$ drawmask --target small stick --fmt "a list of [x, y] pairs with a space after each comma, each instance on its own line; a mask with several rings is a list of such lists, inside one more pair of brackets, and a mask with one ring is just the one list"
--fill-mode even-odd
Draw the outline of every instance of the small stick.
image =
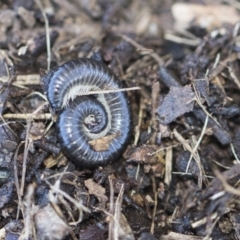
[[168, 148], [166, 152], [165, 163], [165, 170], [164, 183], [168, 185], [169, 186], [171, 182], [172, 178], [172, 166], [173, 154], [172, 147], [170, 148]]
[[41, 2], [40, 0], [35, 0], [40, 9], [44, 19], [45, 24], [46, 38], [47, 54], [47, 70], [50, 70], [51, 54], [51, 46], [50, 41], [49, 24], [48, 19], [45, 12]]
[[26, 136], [24, 148], [24, 156], [22, 166], [22, 174], [21, 185], [20, 192], [21, 198], [24, 194], [24, 190], [25, 182], [26, 171], [27, 159], [28, 153], [32, 143], [31, 142], [31, 138], [29, 138], [30, 126], [31, 128], [32, 120], [30, 119], [28, 119], [27, 123]]
[[152, 176], [152, 181], [154, 197], [154, 207], [152, 217], [152, 221], [150, 231], [151, 234], [154, 234], [155, 223], [156, 211], [157, 211], [158, 197], [155, 178], [156, 177]]
[[132, 87], [128, 88], [114, 89], [105, 90], [93, 91], [89, 91], [85, 93], [84, 93], [79, 94], [82, 96], [86, 95], [99, 94], [111, 93], [118, 92], [123, 92], [128, 91], [139, 90], [142, 88], [138, 87]]
[[233, 154], [236, 160], [240, 163], [240, 161], [237, 155], [233, 144], [231, 143], [230, 142], [230, 146]]
[[[195, 153], [199, 146], [201, 142], [206, 131], [207, 126], [209, 117], [207, 114], [206, 117], [204, 125], [202, 129], [201, 135], [200, 136], [193, 150], [194, 154]], [[191, 153], [191, 156], [190, 156], [186, 170], [186, 174], [187, 173], [190, 165], [191, 160], [193, 156]]]
[[[124, 40], [128, 42], [136, 48], [138, 52], [141, 49], [147, 49], [145, 48], [141, 45], [132, 39], [127, 36], [123, 34], [116, 34], [118, 35], [124, 39]], [[149, 57], [150, 55], [153, 59], [157, 60], [156, 61], [159, 65], [163, 65], [163, 61], [161, 57], [157, 54], [153, 52], [149, 51]]]
[[50, 113], [44, 113], [40, 114], [32, 113], [19, 113], [13, 114], [15, 113], [8, 113], [10, 114], [5, 114], [4, 113], [3, 118], [8, 119], [21, 119], [25, 120], [29, 119], [44, 120], [51, 120], [52, 118], [52, 114]]
[[173, 132], [174, 137], [191, 153], [197, 164], [199, 169], [199, 174], [198, 185], [201, 189], [202, 187], [203, 171], [199, 157], [193, 150], [189, 144], [182, 136], [177, 130], [178, 129], [174, 129]]
[[136, 146], [140, 136], [140, 129], [142, 121], [143, 114], [144, 104], [142, 98], [140, 101], [140, 107], [138, 117], [138, 123], [135, 129], [136, 129], [136, 132], [134, 138], [134, 144], [132, 145]]
[[183, 37], [176, 36], [170, 33], [166, 33], [164, 36], [164, 39], [174, 42], [184, 44], [191, 46], [198, 46], [200, 44], [200, 40], [198, 39], [192, 40], [194, 39], [181, 38]]

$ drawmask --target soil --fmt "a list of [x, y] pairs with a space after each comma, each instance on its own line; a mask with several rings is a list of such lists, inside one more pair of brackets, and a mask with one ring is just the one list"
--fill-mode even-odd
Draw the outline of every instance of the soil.
[[[210, 1], [194, 0], [190, 1], [126, 0], [1, 0], [0, 5], [0, 209], [0, 239], [82, 239], [110, 240], [125, 239], [153, 240], [158, 239], [240, 239], [240, 69], [239, 65], [240, 51], [239, 37], [240, 7], [237, 1]], [[55, 123], [57, 116], [49, 106], [42, 78], [50, 69], [75, 58], [92, 58], [109, 67], [118, 77], [127, 92], [132, 118], [131, 137], [124, 152], [110, 164], [89, 169], [75, 165], [63, 154]], [[101, 144], [100, 152], [107, 143]], [[112, 141], [113, 135], [107, 141]]]

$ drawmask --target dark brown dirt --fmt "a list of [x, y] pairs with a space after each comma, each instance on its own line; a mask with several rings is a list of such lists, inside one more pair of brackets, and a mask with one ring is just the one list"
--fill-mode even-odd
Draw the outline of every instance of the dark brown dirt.
[[[0, 111], [1, 115], [0, 136], [0, 239], [112, 239], [154, 239], [240, 239], [240, 192], [239, 188], [240, 172], [240, 112], [239, 23], [233, 24], [234, 19], [240, 21], [239, 5], [237, 1], [215, 1], [213, 6], [210, 1], [106, 0], [2, 0], [0, 4]], [[140, 90], [128, 91], [128, 95], [132, 113], [132, 133], [126, 151], [112, 164], [94, 169], [85, 169], [75, 166], [61, 152], [61, 146], [58, 141], [54, 122], [39, 77], [47, 72], [48, 62], [51, 68], [72, 59], [81, 57], [93, 58], [105, 64], [115, 72], [126, 87], [140, 87]], [[48, 57], [47, 39], [50, 39], [50, 57]], [[180, 6], [189, 11], [181, 13]], [[222, 10], [230, 17], [224, 18]], [[181, 20], [191, 18], [184, 24]]]

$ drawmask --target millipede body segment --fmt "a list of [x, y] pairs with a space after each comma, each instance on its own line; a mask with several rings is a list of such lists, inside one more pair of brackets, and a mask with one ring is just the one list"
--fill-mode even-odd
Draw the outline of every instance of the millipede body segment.
[[[58, 114], [57, 125], [58, 137], [65, 155], [78, 166], [89, 167], [96, 167], [100, 165], [105, 165], [117, 159], [124, 149], [128, 141], [130, 133], [131, 118], [130, 114], [129, 105], [125, 92], [111, 92], [111, 90], [118, 90], [120, 87], [120, 83], [116, 75], [106, 66], [102, 63], [91, 59], [83, 58], [69, 61], [64, 64], [49, 71], [47, 75], [43, 76], [42, 80], [52, 111]], [[108, 144], [106, 149], [97, 152], [89, 143], [91, 140], [104, 138], [106, 136], [115, 136]], [[102, 93], [94, 95], [86, 95], [90, 91], [96, 91], [101, 92], [101, 90], [109, 90], [111, 93]]]

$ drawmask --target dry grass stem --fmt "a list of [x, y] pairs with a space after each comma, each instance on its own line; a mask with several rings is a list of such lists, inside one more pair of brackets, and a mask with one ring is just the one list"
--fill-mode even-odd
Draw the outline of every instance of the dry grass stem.
[[169, 187], [172, 179], [172, 166], [173, 162], [172, 164], [173, 156], [173, 150], [171, 146], [169, 149], [168, 147], [166, 151], [165, 164], [165, 170], [164, 183], [168, 185]]
[[138, 87], [132, 87], [130, 88], [113, 89], [106, 90], [94, 91], [90, 91], [83, 93], [81, 93], [81, 96], [88, 95], [100, 94], [104, 94], [118, 92], [132, 91], [136, 90], [140, 90], [142, 88]]
[[232, 152], [234, 156], [238, 163], [239, 162], [240, 164], [240, 161], [237, 155], [233, 144], [231, 142], [230, 145]]
[[202, 219], [195, 222], [191, 223], [192, 228], [196, 228], [200, 226], [202, 226], [202, 225], [207, 223], [208, 219], [213, 220], [217, 218], [218, 218], [218, 214], [217, 213], [213, 213], [211, 216], [205, 217]]
[[154, 234], [155, 222], [155, 218], [157, 209], [158, 201], [158, 196], [156, 183], [155, 178], [156, 177], [152, 176], [152, 185], [154, 196], [154, 205], [152, 217], [152, 221], [150, 230], [151, 234]]
[[138, 123], [136, 127], [135, 128], [134, 142], [133, 145], [136, 146], [138, 142], [140, 135], [140, 130], [142, 122], [143, 114], [144, 106], [144, 102], [142, 98], [141, 98], [140, 102], [140, 106], [138, 116]]
[[212, 224], [207, 230], [208, 233], [207, 234], [204, 238], [203, 240], [210, 240], [210, 236], [211, 236], [213, 230], [220, 218], [221, 217], [217, 217]]
[[[139, 51], [141, 50], [139, 49], [146, 49], [146, 48], [135, 41], [127, 36], [123, 34], [120, 34], [119, 36], [123, 38], [123, 39], [131, 44]], [[159, 65], [163, 65], [164, 62], [163, 61], [161, 57], [157, 54], [153, 52], [149, 51], [147, 52], [149, 52], [149, 56], [151, 56]], [[117, 35], [119, 34], [115, 34]]]
[[19, 217], [19, 213], [21, 209], [22, 211], [23, 213], [23, 208], [22, 210], [23, 205], [22, 201], [22, 197], [20, 193], [20, 186], [18, 176], [17, 162], [17, 158], [19, 150], [19, 149], [22, 145], [23, 144], [25, 143], [23, 142], [21, 142], [18, 146], [14, 154], [13, 162], [14, 164], [13, 169], [14, 167], [14, 175], [15, 183], [18, 199], [18, 208], [16, 218], [17, 220]]
[[[204, 125], [202, 129], [201, 134], [194, 148], [193, 149], [194, 154], [197, 150], [203, 138], [206, 131], [207, 126], [209, 117], [207, 114], [204, 124]], [[191, 153], [191, 156], [190, 156], [186, 170], [186, 174], [187, 173], [190, 165], [191, 160], [193, 156]]]
[[22, 166], [22, 174], [21, 183], [20, 192], [20, 196], [23, 196], [24, 192], [25, 180], [26, 172], [27, 158], [29, 150], [32, 145], [32, 142], [30, 138], [29, 139], [29, 135], [31, 124], [31, 120], [28, 120], [27, 123], [26, 136], [24, 144], [25, 144], [24, 147], [24, 154]]
[[182, 144], [184, 148], [188, 150], [192, 155], [196, 162], [198, 166], [199, 170], [199, 172], [198, 185], [201, 189], [202, 185], [203, 174], [202, 169], [201, 162], [198, 155], [195, 153], [189, 144], [176, 129], [173, 130], [173, 134], [178, 141]]
[[174, 232], [170, 232], [169, 234], [162, 237], [161, 239], [164, 240], [177, 240], [175, 239], [180, 240], [202, 240], [205, 238], [203, 237], [191, 236], [178, 233]]
[[[53, 185], [52, 185], [46, 180], [45, 180], [47, 184], [48, 184], [52, 191], [52, 196], [55, 196], [55, 194], [59, 194], [61, 195], [74, 205], [77, 208], [79, 212], [79, 216], [77, 221], [71, 222], [70, 221], [69, 225], [74, 225], [74, 226], [81, 222], [82, 220], [83, 211], [88, 212], [89, 214], [90, 210], [86, 207], [81, 203], [82, 202], [77, 201], [70, 196], [66, 193], [60, 189], [60, 180], [57, 180], [55, 184]], [[52, 201], [54, 201], [53, 199], [52, 197]]]
[[198, 46], [200, 44], [200, 40], [198, 39], [189, 39], [180, 37], [175, 35], [171, 33], [165, 33], [164, 37], [165, 39], [166, 40], [171, 41], [176, 43], [185, 44], [191, 46]]
[[25, 217], [24, 218], [24, 228], [20, 237], [20, 240], [22, 239], [23, 240], [33, 237], [33, 239], [38, 239], [36, 238], [36, 234], [33, 218], [34, 213], [33, 210], [33, 205], [34, 207], [33, 201], [34, 197], [34, 193], [36, 186], [37, 185], [33, 183], [28, 186], [26, 195], [25, 200], [25, 206], [24, 213]]
[[49, 24], [48, 19], [41, 2], [40, 0], [35, 0], [35, 1], [40, 9], [41, 12], [43, 16], [45, 24], [46, 38], [47, 54], [47, 70], [50, 70], [51, 56], [51, 48], [50, 37]]
[[26, 120], [30, 119], [37, 120], [51, 120], [52, 118], [52, 114], [48, 113], [37, 114], [35, 113], [7, 113], [9, 114], [5, 114], [4, 113], [3, 118], [8, 119], [19, 119]]
[[225, 190], [225, 191], [237, 196], [240, 196], [240, 189], [236, 189], [229, 185], [224, 177], [219, 171], [215, 169], [214, 172], [214, 173], [216, 176], [221, 182]]

